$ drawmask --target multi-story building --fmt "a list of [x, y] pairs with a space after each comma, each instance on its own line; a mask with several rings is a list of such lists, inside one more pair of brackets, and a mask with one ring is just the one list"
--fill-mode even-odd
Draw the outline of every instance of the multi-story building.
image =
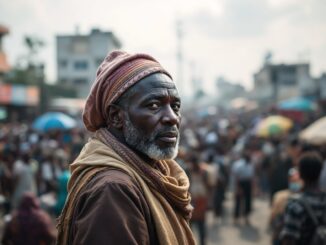
[[57, 36], [57, 76], [58, 82], [64, 86], [72, 87], [77, 89], [78, 97], [82, 98], [86, 97], [93, 82], [95, 77], [96, 71], [98, 67], [108, 53], [113, 50], [121, 48], [121, 43], [117, 37], [111, 32], [103, 32], [98, 29], [92, 29], [90, 35], [73, 34], [75, 35], [61, 35]]
[[255, 97], [258, 102], [272, 103], [276, 103], [283, 100], [293, 97], [311, 95], [315, 95], [317, 91], [317, 84], [314, 79], [310, 76], [309, 64], [292, 64], [288, 65], [282, 64], [265, 64], [261, 70], [254, 75], [254, 93]]
[[326, 100], [326, 73], [324, 73], [318, 78], [316, 78], [316, 81], [318, 85], [318, 95], [319, 99], [324, 100]]

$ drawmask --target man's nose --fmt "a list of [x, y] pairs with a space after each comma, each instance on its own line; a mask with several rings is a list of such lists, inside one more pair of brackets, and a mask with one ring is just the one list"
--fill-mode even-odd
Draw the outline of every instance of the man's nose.
[[172, 106], [166, 106], [166, 107], [163, 113], [164, 113], [163, 117], [162, 118], [163, 123], [173, 125], [178, 125], [180, 122], [180, 115], [174, 111], [171, 107]]

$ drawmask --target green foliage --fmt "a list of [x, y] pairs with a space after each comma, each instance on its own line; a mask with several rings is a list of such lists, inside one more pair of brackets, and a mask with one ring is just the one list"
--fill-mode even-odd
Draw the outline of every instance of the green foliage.
[[19, 67], [14, 67], [10, 72], [5, 75], [5, 77], [4, 81], [7, 83], [17, 85], [38, 85], [40, 79], [37, 75], [36, 71], [34, 67], [29, 67], [25, 68]]
[[26, 47], [28, 50], [28, 54], [26, 58], [28, 65], [29, 66], [33, 65], [37, 62], [35, 60], [41, 48], [45, 46], [45, 42], [41, 39], [35, 36], [25, 36], [24, 39], [24, 43]]
[[41, 49], [45, 44], [43, 40], [37, 37], [33, 36], [25, 36], [23, 41], [25, 46], [27, 49], [27, 55], [21, 55], [19, 59], [16, 62], [16, 64], [10, 72], [5, 75], [4, 81], [7, 83], [17, 85], [38, 85], [43, 82], [44, 78], [44, 68], [41, 63], [36, 61], [36, 58]]

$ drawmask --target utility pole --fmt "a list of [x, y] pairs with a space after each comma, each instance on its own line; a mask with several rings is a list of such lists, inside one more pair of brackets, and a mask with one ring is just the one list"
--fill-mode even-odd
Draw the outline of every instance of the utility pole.
[[176, 54], [177, 62], [177, 83], [179, 87], [180, 91], [183, 91], [183, 58], [184, 60], [183, 53], [183, 29], [181, 20], [177, 20], [176, 23], [176, 27], [177, 45], [177, 50]]
[[49, 98], [47, 97], [47, 93], [45, 83], [45, 76], [44, 71], [45, 67], [42, 63], [36, 66], [36, 73], [38, 81], [39, 95], [39, 110], [40, 114], [42, 114], [46, 112], [48, 108], [48, 102]]

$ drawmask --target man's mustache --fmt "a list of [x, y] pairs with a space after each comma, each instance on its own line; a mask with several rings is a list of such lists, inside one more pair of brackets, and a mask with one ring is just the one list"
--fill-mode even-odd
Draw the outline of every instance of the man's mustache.
[[161, 137], [166, 136], [175, 137], [179, 137], [179, 129], [177, 127], [173, 126], [174, 127], [166, 127], [162, 129], [161, 129], [157, 132], [155, 132], [155, 137]]

